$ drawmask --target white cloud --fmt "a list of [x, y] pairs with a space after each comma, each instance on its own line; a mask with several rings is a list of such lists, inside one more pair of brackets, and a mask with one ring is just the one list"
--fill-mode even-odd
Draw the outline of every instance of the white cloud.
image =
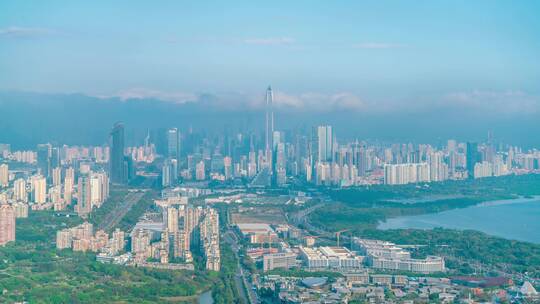
[[296, 95], [288, 94], [283, 92], [277, 91], [274, 97], [274, 103], [277, 108], [290, 109], [290, 108], [303, 109], [307, 109], [315, 111], [349, 110], [365, 110], [369, 105], [357, 95], [347, 92], [340, 92], [332, 94], [312, 93], [304, 93]]
[[191, 93], [179, 92], [169, 92], [158, 90], [143, 88], [129, 88], [131, 89], [122, 90], [114, 94], [110, 95], [100, 95], [99, 98], [105, 98], [116, 97], [124, 101], [131, 99], [156, 99], [164, 101], [168, 101], [178, 103], [183, 103], [196, 100], [197, 99], [197, 95]]
[[457, 92], [449, 94], [443, 97], [441, 105], [449, 107], [453, 107], [466, 110], [482, 110], [488, 113], [506, 113], [510, 114], [515, 113], [540, 112], [540, 97], [526, 93], [527, 92], [513, 90], [499, 91], [471, 90], [473, 91]]
[[268, 38], [254, 38], [246, 39], [243, 41], [247, 44], [260, 45], [289, 45], [295, 43], [295, 39], [294, 38], [286, 37], [270, 37]]
[[[407, 113], [426, 113], [436, 111], [467, 111], [471, 113], [502, 114], [536, 113], [540, 111], [540, 97], [519, 91], [483, 91], [477, 90], [466, 92], [458, 92], [426, 98], [417, 98], [410, 100], [406, 98], [392, 99], [366, 99], [357, 94], [349, 92], [321, 93], [308, 92], [295, 94], [274, 90], [274, 106], [277, 110], [292, 111], [307, 111], [318, 112], [347, 111], [371, 113], [392, 113], [396, 112]], [[198, 102], [206, 106], [230, 110], [239, 110], [246, 109], [259, 110], [265, 107], [265, 93], [226, 92], [208, 93], [203, 94], [175, 91], [166, 91], [144, 88], [132, 88], [120, 91], [115, 94], [98, 97], [105, 98], [116, 97], [122, 100], [139, 99], [153, 99], [177, 103]]]
[[353, 46], [354, 48], [365, 49], [390, 49], [401, 48], [405, 46], [406, 45], [400, 44], [391, 43], [371, 42], [364, 42], [366, 43], [362, 43], [354, 44]]
[[[144, 88], [130, 88], [113, 94], [103, 95], [98, 95], [99, 98], [118, 98], [123, 101], [134, 99], [155, 99], [177, 103], [194, 102], [198, 102], [231, 110], [242, 109], [262, 109], [265, 105], [265, 98], [264, 93], [258, 94], [250, 94], [242, 92], [233, 92], [205, 93], [199, 94], [184, 92], [172, 91], [166, 91]], [[290, 94], [282, 91], [274, 91], [274, 106], [276, 109], [289, 110], [306, 110], [322, 112], [337, 110], [351, 110], [355, 111], [370, 109], [369, 105], [357, 95], [346, 92], [340, 92], [331, 94], [313, 93]]]
[[50, 29], [42, 28], [22, 27], [12, 26], [11, 27], [3, 28], [0, 29], [0, 37], [31, 37], [47, 35], [55, 33], [54, 32], [54, 31]]

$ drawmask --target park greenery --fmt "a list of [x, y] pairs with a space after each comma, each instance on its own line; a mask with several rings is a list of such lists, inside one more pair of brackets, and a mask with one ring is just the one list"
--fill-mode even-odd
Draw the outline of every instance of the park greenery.
[[[362, 237], [387, 240], [400, 244], [414, 244], [423, 245], [414, 252], [417, 257], [423, 257], [427, 255], [440, 255], [446, 258], [447, 267], [460, 274], [475, 274], [496, 275], [496, 270], [507, 272], [529, 273], [532, 277], [540, 277], [540, 245], [526, 242], [515, 241], [487, 235], [481, 232], [470, 230], [456, 230], [438, 228], [430, 230], [411, 229], [379, 230], [373, 229], [364, 231]], [[490, 265], [486, 268], [482, 265]]]
[[419, 256], [433, 254], [445, 256], [448, 267], [462, 274], [469, 274], [489, 271], [518, 272], [528, 272], [533, 275], [540, 276], [540, 245], [494, 237], [480, 232], [467, 230], [463, 231], [444, 229], [421, 230], [413, 229], [378, 230], [377, 227], [380, 222], [392, 217], [433, 213], [458, 208], [464, 208], [488, 201], [540, 195], [540, 175], [524, 175], [438, 183], [432, 183], [428, 185], [380, 186], [339, 190], [327, 190], [333, 201], [330, 206], [318, 209], [310, 215], [310, 223], [329, 231], [349, 230], [346, 234], [363, 237], [386, 240], [401, 244], [414, 244], [425, 245], [414, 252]]
[[81, 218], [67, 214], [48, 211], [38, 211], [29, 213], [29, 218], [17, 219], [17, 241], [0, 248], [0, 290], [0, 302], [5, 303], [23, 302], [36, 303], [173, 303], [196, 302], [198, 293], [212, 289], [217, 283], [222, 281], [219, 275], [200, 271], [179, 271], [150, 269], [98, 263], [95, 259], [95, 255], [56, 249], [54, 242], [57, 230], [82, 223]]
[[322, 208], [311, 214], [310, 222], [331, 231], [336, 231], [342, 229], [350, 229], [359, 234], [363, 230], [376, 228], [379, 222], [392, 217], [430, 213], [434, 213], [457, 208], [464, 208], [487, 201], [515, 198], [521, 196], [540, 195], [540, 175], [525, 175], [458, 181], [452, 181], [419, 185], [385, 186], [385, 185], [337, 190], [327, 190], [333, 201], [329, 206]]

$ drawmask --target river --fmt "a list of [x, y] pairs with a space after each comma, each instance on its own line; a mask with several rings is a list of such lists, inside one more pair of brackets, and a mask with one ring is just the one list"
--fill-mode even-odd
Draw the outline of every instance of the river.
[[214, 302], [212, 296], [212, 292], [210, 291], [208, 291], [201, 294], [198, 299], [198, 303], [201, 304], [213, 304]]
[[438, 213], [399, 217], [389, 219], [385, 222], [381, 222], [378, 227], [380, 229], [404, 229], [408, 228], [425, 229], [430, 229], [439, 227], [464, 230], [469, 229], [481, 231], [491, 235], [502, 237], [508, 239], [524, 241], [540, 244], [540, 196], [532, 198], [520, 198], [511, 200], [491, 201], [467, 208], [455, 209]]

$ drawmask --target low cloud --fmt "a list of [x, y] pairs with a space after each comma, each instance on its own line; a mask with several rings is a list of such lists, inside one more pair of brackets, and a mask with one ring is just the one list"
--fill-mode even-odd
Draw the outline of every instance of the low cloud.
[[520, 113], [533, 113], [540, 112], [540, 97], [521, 91], [508, 90], [504, 91], [495, 91], [473, 90], [474, 91], [455, 92], [444, 96], [441, 101], [441, 105], [448, 107], [452, 107], [467, 110], [481, 110], [486, 111], [489, 113], [505, 113], [509, 114]]
[[177, 103], [183, 103], [193, 101], [197, 99], [197, 95], [196, 94], [181, 92], [168, 92], [159, 90], [143, 88], [129, 88], [131, 89], [122, 90], [114, 94], [110, 95], [100, 95], [97, 97], [104, 98], [109, 98], [114, 97], [118, 98], [123, 101], [126, 101], [132, 99], [155, 99], [159, 100], [172, 102]]
[[[274, 106], [275, 110], [321, 112], [344, 111], [372, 113], [416, 113], [447, 112], [463, 112], [481, 114], [507, 114], [536, 113], [540, 112], [540, 97], [520, 91], [482, 91], [478, 90], [445, 94], [411, 100], [407, 97], [396, 99], [370, 99], [351, 92], [343, 92], [325, 93], [309, 92], [294, 94], [274, 89]], [[165, 91], [143, 88], [131, 88], [112, 95], [98, 97], [105, 98], [115, 97], [124, 101], [134, 99], [155, 99], [179, 104], [189, 102], [199, 103], [210, 108], [223, 109], [232, 111], [241, 110], [262, 110], [265, 106], [265, 92], [259, 93], [231, 92], [203, 93], [196, 93], [173, 91]]]
[[279, 108], [287, 109], [291, 108], [302, 109], [307, 109], [315, 111], [351, 110], [359, 111], [360, 110], [365, 110], [368, 108], [368, 104], [357, 95], [347, 92], [340, 92], [331, 94], [313, 93], [306, 93], [295, 95], [278, 91], [275, 93], [274, 104]]

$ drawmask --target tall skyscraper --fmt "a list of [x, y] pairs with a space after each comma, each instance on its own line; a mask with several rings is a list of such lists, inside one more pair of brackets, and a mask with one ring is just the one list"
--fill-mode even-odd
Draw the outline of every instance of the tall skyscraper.
[[177, 128], [172, 128], [168, 130], [167, 135], [167, 151], [168, 157], [174, 159], [179, 160], [180, 152], [180, 146], [179, 133]]
[[114, 126], [111, 132], [112, 142], [111, 154], [110, 161], [110, 174], [112, 183], [119, 184], [123, 184], [127, 183], [127, 170], [123, 167], [125, 167], [124, 158], [124, 127], [123, 123], [118, 122]]
[[328, 126], [319, 126], [317, 134], [318, 134], [318, 158], [319, 162], [331, 162], [333, 159], [334, 150], [333, 147], [333, 135], [331, 126], [327, 125]]
[[37, 161], [38, 173], [46, 177], [46, 178], [49, 177], [50, 173], [50, 165], [51, 149], [51, 145], [49, 144], [38, 144], [37, 147]]
[[271, 86], [269, 86], [266, 92], [266, 118], [265, 141], [265, 147], [266, 151], [270, 151], [271, 150], [273, 146], [272, 139], [274, 131], [274, 124], [273, 101], [273, 94]]
[[469, 179], [474, 177], [474, 170], [475, 164], [479, 162], [479, 156], [478, 147], [477, 143], [471, 142], [467, 142], [466, 147], [466, 167], [468, 174]]
[[15, 241], [15, 213], [13, 207], [6, 204], [0, 205], [0, 246], [4, 245], [11, 241]]

